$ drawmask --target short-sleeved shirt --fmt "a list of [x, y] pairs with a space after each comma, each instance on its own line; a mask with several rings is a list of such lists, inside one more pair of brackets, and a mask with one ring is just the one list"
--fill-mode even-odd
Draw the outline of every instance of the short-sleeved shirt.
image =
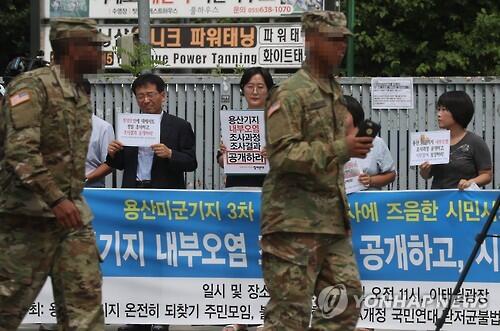
[[[377, 136], [373, 141], [373, 147], [364, 159], [358, 158], [351, 158], [351, 162], [353, 160], [358, 164], [359, 170], [368, 175], [372, 176], [389, 172], [395, 171], [395, 164], [391, 154], [386, 144], [383, 139]], [[370, 187], [369, 190], [379, 190], [382, 188]]]
[[433, 165], [431, 169], [431, 175], [433, 178], [432, 185], [432, 189], [446, 189], [457, 188], [460, 180], [464, 179], [468, 180], [479, 176], [479, 171], [491, 169], [492, 167], [491, 155], [488, 147], [482, 138], [471, 132], [467, 132], [465, 136], [457, 144], [450, 146], [450, 162], [447, 164]]
[[[85, 170], [86, 174], [89, 174], [106, 161], [107, 151], [108, 146], [114, 139], [114, 131], [112, 125], [93, 114], [92, 119], [92, 131], [85, 166]], [[85, 184], [88, 187], [105, 187], [104, 177], [94, 182]]]

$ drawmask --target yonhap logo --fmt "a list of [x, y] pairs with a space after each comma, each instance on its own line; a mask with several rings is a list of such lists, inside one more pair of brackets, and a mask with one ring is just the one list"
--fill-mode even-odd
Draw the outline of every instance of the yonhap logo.
[[346, 310], [348, 303], [347, 288], [342, 284], [338, 284], [340, 285], [331, 286], [324, 288], [320, 293], [317, 299], [317, 305], [322, 314], [323, 318], [332, 318], [341, 314]]

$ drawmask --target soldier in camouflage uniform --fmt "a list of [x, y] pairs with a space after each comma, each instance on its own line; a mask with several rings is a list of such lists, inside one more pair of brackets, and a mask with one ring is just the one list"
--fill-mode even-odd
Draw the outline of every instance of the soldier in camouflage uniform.
[[[310, 330], [354, 330], [359, 312], [353, 297], [362, 293], [356, 262], [353, 255], [349, 232], [348, 207], [344, 185], [343, 165], [351, 157], [365, 157], [372, 146], [372, 138], [345, 135], [344, 120], [346, 113], [341, 89], [332, 74], [341, 62], [346, 48], [346, 35], [351, 33], [345, 26], [345, 15], [337, 12], [310, 12], [303, 15], [306, 44], [306, 61], [302, 69], [271, 91], [266, 107], [266, 123], [267, 147], [271, 170], [264, 181], [262, 201], [261, 245], [263, 253], [263, 276], [271, 297], [266, 307], [263, 330], [308, 330], [313, 295], [320, 296], [319, 309], [314, 313]], [[331, 304], [336, 292], [338, 304], [335, 310]]]
[[0, 115], [0, 331], [15, 331], [50, 274], [51, 276], [59, 330], [104, 330], [104, 319], [101, 304], [101, 291], [102, 279], [94, 231], [91, 224], [92, 214], [82, 195], [85, 175], [85, 160], [91, 129], [91, 111], [88, 98], [78, 84], [83, 81], [83, 74], [96, 72], [102, 65], [101, 44], [109, 39], [98, 32], [94, 20], [61, 18], [52, 22], [50, 34], [56, 65], [35, 70], [18, 76], [9, 84]]

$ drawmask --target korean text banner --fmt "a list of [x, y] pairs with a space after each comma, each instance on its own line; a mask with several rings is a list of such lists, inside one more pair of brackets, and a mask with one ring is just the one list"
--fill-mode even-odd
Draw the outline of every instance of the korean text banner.
[[[216, 1], [206, 0], [150, 0], [150, 18], [205, 18], [228, 17], [275, 17], [291, 15], [299, 15], [304, 12], [323, 9], [324, 5], [323, 0], [251, 0], [247, 1], [235, 0], [220, 0]], [[110, 0], [45, 0], [44, 17], [48, 18], [61, 17], [87, 17], [101, 19], [132, 19], [138, 17], [138, 5], [136, 1]]]
[[[259, 324], [269, 295], [261, 277], [259, 239], [260, 191], [246, 191], [103, 190], [86, 189], [85, 195], [95, 214], [94, 224], [104, 273], [104, 307], [107, 323], [223, 324], [234, 323]], [[474, 239], [487, 218], [499, 191], [465, 191], [446, 190], [436, 191], [359, 192], [348, 196], [351, 210], [353, 246], [364, 288], [364, 296], [355, 299], [361, 308], [358, 326], [415, 330], [430, 330], [439, 315], [474, 245]], [[477, 329], [488, 330], [500, 326], [500, 282], [498, 237], [488, 238], [480, 250], [445, 327], [449, 330]], [[24, 322], [51, 322], [54, 315], [50, 286], [46, 285]], [[498, 215], [489, 234], [500, 234]]]
[[[150, 32], [152, 49], [151, 58], [161, 62], [158, 67], [179, 68], [230, 68], [256, 66], [282, 68], [296, 68], [300, 67], [305, 58], [304, 49], [304, 41], [299, 23], [277, 24], [228, 24], [152, 25]], [[111, 37], [111, 41], [103, 45], [103, 50], [105, 54], [105, 68], [119, 68], [119, 60], [114, 52], [117, 38], [137, 31], [137, 25], [99, 25], [99, 29], [102, 33]], [[49, 27], [45, 25], [44, 30], [43, 47], [46, 60], [50, 60], [52, 49], [49, 40]]]

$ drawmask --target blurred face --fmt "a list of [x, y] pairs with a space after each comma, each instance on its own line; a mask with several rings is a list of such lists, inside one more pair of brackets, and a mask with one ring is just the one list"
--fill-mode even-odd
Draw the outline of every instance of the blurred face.
[[93, 40], [83, 38], [79, 38], [77, 39], [71, 39], [68, 50], [68, 54], [69, 60], [73, 63], [75, 68], [80, 75], [87, 74], [94, 74], [103, 68], [104, 61], [103, 54], [101, 49], [103, 44], [91, 41]]
[[268, 90], [263, 77], [261, 74], [257, 74], [252, 77], [249, 81], [243, 88], [243, 93], [246, 100], [248, 104], [248, 109], [264, 109], [266, 99], [268, 94]]
[[446, 107], [440, 106], [437, 109], [437, 114], [438, 124], [439, 128], [444, 129], [448, 129], [452, 127], [452, 126], [456, 124], [455, 120], [453, 118], [452, 114]]
[[166, 95], [164, 91], [158, 92], [155, 84], [150, 83], [136, 88], [135, 93], [138, 105], [142, 112], [152, 114], [160, 114], [162, 111], [162, 105], [166, 99]]
[[345, 36], [339, 36], [336, 34], [334, 34], [316, 32], [314, 33], [310, 33], [309, 40], [310, 38], [309, 49], [310, 49], [309, 53], [313, 56], [315, 56], [317, 61], [324, 64], [328, 68], [338, 68], [342, 62], [347, 48], [347, 42]]

